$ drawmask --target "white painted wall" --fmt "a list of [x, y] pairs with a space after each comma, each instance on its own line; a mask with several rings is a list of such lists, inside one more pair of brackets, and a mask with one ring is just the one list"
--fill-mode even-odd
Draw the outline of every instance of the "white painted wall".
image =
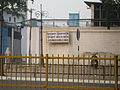
[[[120, 54], [120, 32], [119, 28], [114, 28], [111, 30], [106, 30], [106, 28], [96, 28], [92, 27], [88, 28], [80, 28], [82, 27], [71, 28], [73, 27], [69, 28], [61, 28], [58, 27], [54, 28], [44, 28], [43, 37], [43, 50], [44, 54], [47, 54], [52, 55], [52, 54], [56, 55], [60, 54], [61, 55], [65, 54], [66, 55], [70, 54], [71, 55], [77, 55], [81, 53], [88, 52], [110, 52], [114, 54]], [[64, 44], [55, 44], [47, 43], [46, 40], [46, 31], [51, 31], [53, 30], [57, 31], [58, 30], [64, 31], [62, 30], [69, 30], [70, 32], [70, 43], [66, 44], [62, 43]], [[33, 28], [32, 31], [32, 46], [31, 50], [32, 54], [40, 54], [38, 53], [39, 51], [39, 44], [38, 40], [39, 36], [39, 28]], [[77, 41], [76, 36], [76, 32], [77, 28], [81, 29], [80, 30], [80, 39], [81, 40]], [[80, 48], [79, 52], [78, 50], [78, 44]]]
[[[69, 27], [67, 28], [56, 27], [52, 28], [44, 28], [43, 35], [43, 51], [44, 55], [47, 54], [50, 56], [52, 56], [53, 53], [55, 55], [53, 56], [58, 56], [59, 53], [59, 56], [63, 56], [64, 53], [64, 56], [68, 56], [68, 53], [71, 56], [75, 55], [76, 56], [80, 55], [81, 57], [85, 52], [89, 52], [93, 53], [96, 52], [100, 53], [101, 57], [104, 57], [104, 53], [107, 53], [107, 57], [108, 56], [115, 54], [119, 54], [120, 56], [120, 28], [113, 28], [110, 30], [106, 30], [108, 29], [100, 27], [102, 28], [89, 27], [85, 28], [80, 27]], [[66, 43], [58, 44], [47, 43], [46, 38], [46, 32], [49, 31], [58, 31], [56, 30], [61, 31], [59, 30], [63, 31], [66, 30], [70, 31], [70, 43], [64, 44]], [[39, 28], [36, 27], [32, 28], [31, 50], [31, 54], [34, 55], [39, 55]], [[76, 32], [77, 28], [79, 28], [80, 32], [80, 39], [81, 40], [77, 41], [76, 36]], [[28, 43], [27, 46], [28, 51], [29, 51], [29, 44], [30, 43]], [[80, 48], [79, 52], [78, 50], [78, 44]], [[59, 62], [62, 64], [62, 61]], [[85, 62], [87, 64], [88, 62], [89, 61]], [[29, 56], [29, 52], [27, 53]], [[57, 59], [55, 62], [57, 63]], [[28, 41], [29, 42], [29, 39], [28, 39], [27, 43]], [[51, 63], [51, 61], [48, 62]], [[76, 61], [75, 63], [77, 63]], [[28, 33], [29, 35], [29, 32]]]

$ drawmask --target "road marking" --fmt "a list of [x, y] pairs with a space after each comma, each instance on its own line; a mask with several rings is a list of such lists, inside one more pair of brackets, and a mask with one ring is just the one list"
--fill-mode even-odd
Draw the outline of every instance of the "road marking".
[[[40, 78], [34, 78], [26, 77], [28, 78], [22, 77], [14, 77], [10, 78], [12, 77], [8, 77], [6, 78], [5, 76], [2, 76], [1, 78], [0, 76], [0, 80], [12, 80], [10, 79], [15, 80], [21, 81], [19, 80], [26, 81], [31, 81], [29, 80], [34, 81], [40, 81]], [[113, 80], [109, 81], [111, 80], [107, 80], [103, 81], [105, 80], [100, 80], [100, 84], [104, 84], [105, 81], [105, 84], [110, 84], [111, 81], [111, 84], [115, 84], [115, 81]], [[82, 83], [83, 81], [83, 79], [79, 79], [78, 81], [78, 79], [74, 79], [74, 83]], [[52, 78], [48, 78], [48, 81], [52, 82], [51, 81], [53, 80], [54, 82], [58, 82], [58, 79], [57, 78], [53, 78], [53, 79]], [[99, 83], [99, 80], [89, 80], [89, 83]], [[64, 82], [69, 82], [67, 81], [72, 82], [73, 82], [73, 79], [69, 79], [68, 81], [68, 79], [65, 79], [64, 78]], [[84, 83], [88, 83], [88, 79], [84, 79]], [[46, 78], [41, 78], [41, 81], [46, 81]], [[59, 79], [59, 82], [62, 82], [63, 80], [61, 79]], [[118, 84], [120, 84], [120, 81], [118, 81]]]

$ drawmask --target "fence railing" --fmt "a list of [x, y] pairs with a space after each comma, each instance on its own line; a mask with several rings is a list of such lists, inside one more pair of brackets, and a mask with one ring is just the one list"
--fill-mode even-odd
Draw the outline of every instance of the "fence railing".
[[[48, 18], [50, 19], [43, 19], [43, 26], [46, 27], [94, 27], [92, 26], [99, 27], [103, 27], [107, 26], [107, 20], [105, 19], [52, 19]], [[110, 25], [110, 27], [120, 27], [120, 20], [119, 19], [115, 20], [114, 19], [109, 21]], [[41, 24], [41, 20], [39, 19], [32, 19], [33, 22], [36, 22], [32, 24], [33, 27], [37, 27], [38, 25], [38, 28]], [[23, 25], [28, 26], [30, 26], [30, 20], [27, 20], [23, 22], [22, 21]], [[23, 23], [26, 22], [25, 24]], [[19, 21], [18, 23], [20, 23]]]
[[[104, 20], [96, 19], [43, 19], [43, 26], [46, 27], [92, 27], [90, 26], [94, 27], [92, 26], [99, 27], [103, 27], [107, 26], [107, 20], [103, 19]], [[110, 26], [113, 27], [119, 27], [120, 25], [120, 20], [110, 20], [109, 23], [110, 21]], [[40, 26], [40, 20], [33, 20], [38, 23], [37, 24], [36, 26]]]
[[[63, 55], [62, 57], [58, 55], [59, 56], [53, 56], [55, 55], [49, 56], [47, 55], [42, 57], [36, 56], [0, 56], [0, 65], [1, 63], [0, 72], [0, 86], [3, 87], [18, 87], [25, 88], [23, 87], [36, 88], [43, 88], [47, 89], [51, 88], [62, 89], [79, 89], [104, 90], [102, 89], [106, 90], [110, 89], [111, 90], [118, 90], [120, 86], [120, 66], [118, 65], [118, 61], [117, 56], [113, 57], [106, 58], [108, 57], [101, 58], [100, 56], [96, 58], [97, 57], [75, 57], [74, 54], [71, 58], [69, 55], [66, 57]], [[44, 59], [44, 65], [41, 65], [40, 61], [42, 60], [40, 59]], [[5, 75], [5, 76], [3, 75], [4, 73]]]

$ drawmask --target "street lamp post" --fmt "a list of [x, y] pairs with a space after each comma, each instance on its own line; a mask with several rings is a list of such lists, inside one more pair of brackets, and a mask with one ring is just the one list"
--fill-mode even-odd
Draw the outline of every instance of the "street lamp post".
[[[35, 13], [37, 18], [40, 16], [40, 21], [41, 23], [39, 33], [39, 55], [43, 56], [43, 25], [42, 24], [43, 20], [43, 16], [47, 15], [47, 12], [42, 10], [42, 4], [40, 4], [40, 11], [38, 11]], [[44, 59], [41, 59], [41, 65], [45, 66], [44, 65]]]
[[[43, 31], [42, 20], [42, 4], [40, 4], [41, 14], [41, 56], [43, 56], [43, 36], [42, 38], [43, 34], [42, 36]], [[45, 60], [41, 59], [41, 65], [45, 66], [44, 65], [44, 61]], [[39, 40], [39, 42], [40, 42], [40, 41]], [[39, 45], [40, 47], [40, 44]], [[39, 49], [40, 49], [40, 48], [39, 47]], [[40, 53], [40, 50], [39, 51]]]

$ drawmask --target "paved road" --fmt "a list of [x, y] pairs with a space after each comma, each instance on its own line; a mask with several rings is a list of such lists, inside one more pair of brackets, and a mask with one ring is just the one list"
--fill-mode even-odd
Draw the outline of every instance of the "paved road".
[[[24, 87], [20, 88], [22, 87], [0, 87], [0, 90], [45, 90], [45, 88], [33, 88], [27, 87], [28, 88]], [[28, 82], [24, 81], [20, 82], [20, 81], [15, 82], [17, 81], [12, 81], [12, 84], [16, 84], [17, 82], [18, 85], [22, 83], [24, 86], [24, 84], [31, 85], [45, 85], [45, 82], [44, 81], [40, 82], [36, 81], [38, 82]], [[72, 87], [73, 83], [67, 83], [67, 82], [63, 84], [61, 83], [63, 82], [56, 83], [58, 82], [51, 83], [53, 82], [49, 82], [48, 85], [51, 86], [65, 86]], [[79, 83], [74, 83], [74, 86], [77, 87], [84, 87], [82, 86], [87, 87], [98, 87], [99, 85], [97, 84], [93, 84], [95, 85], [91, 84], [84, 84], [84, 85], [81, 83], [77, 84]], [[111, 85], [109, 84], [103, 85], [105, 84], [100, 84], [100, 88], [101, 87], [106, 87], [106, 88], [110, 87], [108, 88], [112, 87], [113, 89], [114, 85], [112, 83]], [[71, 90], [69, 89], [47, 89], [50, 90]], [[8, 83], [11, 81], [6, 81], [6, 79], [3, 83], [7, 84]], [[119, 86], [120, 88], [120, 85]]]
[[[89, 87], [97, 87], [99, 86], [98, 79], [100, 78], [100, 84], [101, 82], [100, 87], [114, 87], [114, 67], [106, 67], [105, 70], [103, 66], [100, 67], [100, 69], [93, 69], [92, 67], [88, 66], [72, 66], [64, 66], [64, 74], [62, 73], [63, 71], [63, 66], [61, 65], [59, 65], [59, 68], [58, 68], [56, 64], [53, 69], [52, 65], [51, 67], [50, 65], [48, 69], [49, 75], [48, 74], [49, 80], [49, 86], [67, 86], [69, 87], [73, 85], [73, 83], [75, 87], [82, 87], [80, 86]], [[35, 71], [35, 67], [32, 67], [31, 70], [28, 66], [26, 70], [25, 67], [21, 69], [18, 66], [17, 70], [15, 66], [13, 66], [13, 69], [11, 74], [9, 71], [5, 77], [0, 77], [0, 79], [3, 79], [0, 82], [0, 84], [10, 84], [10, 83], [19, 85], [23, 84], [24, 85], [45, 85], [45, 81], [46, 73], [45, 71], [46, 69], [42, 67], [43, 68], [37, 67], [36, 70], [36, 74]], [[0, 87], [0, 90], [32, 90], [46, 90], [43, 88], [27, 88], [9, 87]], [[119, 88], [120, 86], [120, 76], [118, 77], [119, 83]], [[90, 67], [90, 73], [88, 74], [88, 70]], [[90, 83], [88, 85], [88, 77], [89, 75], [89, 81]], [[58, 90], [58, 89], [48, 89], [49, 90]], [[62, 80], [64, 80], [64, 84], [62, 84]], [[58, 81], [58, 76], [59, 74], [59, 84]], [[67, 82], [68, 78], [69, 76], [69, 82]], [[52, 82], [53, 80], [52, 78], [54, 78], [54, 83]], [[104, 85], [104, 80], [107, 81], [105, 83]], [[99, 72], [100, 73], [100, 77], [99, 78], [99, 74], [98, 76]], [[79, 84], [78, 81], [78, 76], [79, 78]], [[73, 81], [73, 77], [74, 79], [74, 84]], [[83, 81], [83, 77], [84, 79], [84, 84]], [[68, 89], [64, 89], [65, 90], [70, 90]], [[111, 84], [109, 84], [110, 82], [111, 80]], [[64, 90], [63, 89], [59, 89], [60, 90]], [[58, 69], [59, 71], [59, 73], [58, 73]], [[78, 67], [79, 67], [79, 71], [78, 68]], [[106, 74], [103, 73], [105, 72]], [[24, 80], [26, 79], [27, 81]], [[41, 74], [39, 73], [41, 72]], [[74, 72], [74, 76], [73, 74]], [[17, 76], [17, 80], [16, 78]], [[40, 78], [41, 76], [41, 80]], [[41, 68], [41, 71], [40, 70]], [[120, 72], [119, 73], [120, 75]], [[55, 74], [52, 74], [53, 73]], [[35, 77], [37, 78], [34, 78]]]
[[[101, 66], [96, 69], [95, 69], [89, 65], [90, 66], [86, 65], [85, 66], [81, 65], [73, 65], [75, 66], [71, 65], [71, 66], [66, 65], [63, 67], [62, 65], [59, 65], [59, 69], [57, 65], [51, 66], [53, 65], [49, 65], [48, 70], [49, 76], [47, 77], [52, 78], [52, 77], [54, 78], [58, 78], [58, 74], [59, 74], [59, 78], [63, 78], [63, 74], [64, 76], [64, 78], [68, 78], [68, 77], [72, 79], [74, 74], [74, 79], [82, 78], [86, 79], [90, 78], [88, 79], [96, 79], [105, 80], [103, 79], [108, 80], [114, 80], [114, 66], [105, 66], [107, 67]], [[35, 77], [40, 77], [40, 73], [41, 74], [41, 78], [45, 78], [46, 76], [46, 68], [44, 67], [35, 66], [33, 67], [27, 67], [23, 66], [21, 69], [20, 66], [17, 66], [17, 69], [15, 64], [12, 68], [13, 68], [12, 70], [12, 74], [10, 73], [11, 71], [9, 70], [8, 74], [7, 72], [7, 76], [12, 76], [10, 75], [20, 77], [22, 75], [23, 77], [27, 77], [32, 76], [32, 77], [37, 76]], [[118, 80], [120, 80], [120, 67], [118, 67]], [[64, 68], [64, 71], [63, 69]]]

